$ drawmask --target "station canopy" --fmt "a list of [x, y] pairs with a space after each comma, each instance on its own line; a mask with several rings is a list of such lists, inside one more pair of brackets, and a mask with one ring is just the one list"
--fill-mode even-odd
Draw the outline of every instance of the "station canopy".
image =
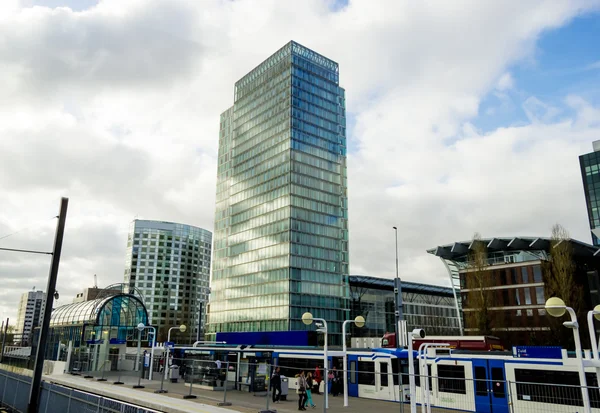
[[89, 301], [65, 305], [54, 309], [51, 316], [50, 326], [55, 328], [60, 327], [90, 325], [98, 327], [135, 327], [140, 323], [147, 324], [148, 318], [147, 311], [142, 298], [134, 291], [129, 292], [127, 288], [122, 288], [120, 292], [116, 291], [119, 285], [113, 285], [104, 289], [105, 294], [99, 294], [99, 298]]

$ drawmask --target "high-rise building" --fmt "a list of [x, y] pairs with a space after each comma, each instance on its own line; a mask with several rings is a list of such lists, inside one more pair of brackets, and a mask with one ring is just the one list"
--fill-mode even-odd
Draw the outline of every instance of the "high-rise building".
[[195, 227], [171, 222], [140, 220], [134, 220], [131, 225], [128, 237], [126, 258], [125, 281], [131, 287], [136, 287], [143, 296], [148, 311], [149, 323], [157, 328], [158, 341], [166, 340], [168, 328], [184, 324], [188, 327], [185, 335], [194, 340], [199, 336], [203, 336], [209, 290], [212, 234], [210, 231]]
[[582, 155], [579, 158], [581, 172], [586, 202], [592, 241], [593, 245], [600, 246], [600, 141], [594, 141], [593, 146], [594, 152]]
[[348, 217], [346, 161], [345, 92], [339, 85], [338, 63], [291, 41], [241, 79], [235, 84], [234, 105], [221, 115], [215, 225], [215, 247], [208, 332], [283, 331], [308, 329], [301, 321], [302, 314], [308, 310], [316, 317], [327, 319], [331, 341], [340, 343], [341, 324], [348, 316]]
[[21, 295], [17, 317], [17, 322], [15, 332], [15, 341], [23, 345], [27, 345], [29, 343], [33, 329], [39, 326], [41, 321], [46, 300], [46, 294], [42, 291], [29, 291]]

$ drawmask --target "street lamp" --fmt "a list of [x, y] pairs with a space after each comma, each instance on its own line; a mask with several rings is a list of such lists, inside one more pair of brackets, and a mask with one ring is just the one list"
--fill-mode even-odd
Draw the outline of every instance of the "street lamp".
[[[416, 413], [416, 389], [415, 378], [414, 365], [413, 342], [413, 338], [425, 338], [425, 331], [422, 329], [415, 329], [408, 333], [409, 370], [410, 401], [411, 407], [411, 413]], [[398, 383], [401, 383], [400, 379]]]
[[579, 327], [575, 311], [571, 307], [567, 307], [564, 301], [557, 297], [550, 297], [545, 304], [545, 308], [548, 314], [557, 318], [562, 317], [567, 312], [569, 313], [571, 320], [563, 323], [564, 326], [572, 329], [575, 343], [576, 357], [580, 362], [578, 367], [583, 403], [584, 410], [589, 413], [591, 412], [589, 396], [587, 389], [587, 384], [583, 362], [581, 345], [579, 333]]
[[[168, 333], [167, 342], [170, 343], [170, 337], [171, 331], [175, 329], [178, 330], [183, 333], [187, 330], [187, 328], [183, 323], [182, 325], [169, 328]], [[171, 348], [167, 347], [166, 355], [164, 363], [165, 368], [164, 371], [164, 378], [167, 379], [168, 361], [169, 361], [170, 349]]]
[[318, 328], [317, 331], [324, 333], [324, 376], [325, 380], [324, 399], [324, 410], [328, 408], [328, 393], [327, 388], [328, 366], [328, 334], [327, 323], [325, 319], [319, 318], [314, 318], [310, 312], [307, 312], [302, 315], [302, 321], [306, 326], [311, 325], [315, 321]]
[[600, 367], [597, 365], [600, 361], [600, 357], [598, 343], [596, 337], [593, 319], [600, 320], [600, 305], [596, 305], [593, 310], [589, 311], [587, 317], [589, 334], [590, 336], [590, 341], [593, 357], [596, 362], [596, 370], [597, 382], [600, 383]]
[[348, 377], [347, 368], [348, 370], [347, 361], [347, 356], [346, 333], [346, 325], [349, 323], [355, 323], [356, 327], [361, 328], [365, 325], [365, 318], [359, 315], [353, 320], [345, 320], [342, 325], [342, 337], [344, 358], [343, 359], [343, 374], [344, 396], [344, 407], [348, 407], [348, 390], [347, 375]]
[[151, 329], [153, 336], [151, 350], [151, 357], [149, 369], [149, 380], [152, 380], [153, 366], [155, 342], [156, 334], [156, 329], [152, 326], [145, 326], [142, 322], [137, 325], [138, 332], [139, 330], [138, 346], [137, 363], [139, 363], [139, 359], [141, 351], [141, 334], [144, 329]]

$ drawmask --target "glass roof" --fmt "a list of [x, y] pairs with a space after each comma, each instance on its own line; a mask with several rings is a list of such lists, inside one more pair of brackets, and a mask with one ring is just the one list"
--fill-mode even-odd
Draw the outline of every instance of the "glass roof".
[[146, 308], [139, 298], [129, 294], [120, 294], [84, 302], [65, 305], [57, 308], [52, 311], [50, 326], [52, 327], [89, 324], [97, 326], [116, 327], [135, 327], [140, 323], [147, 324], [148, 318]]

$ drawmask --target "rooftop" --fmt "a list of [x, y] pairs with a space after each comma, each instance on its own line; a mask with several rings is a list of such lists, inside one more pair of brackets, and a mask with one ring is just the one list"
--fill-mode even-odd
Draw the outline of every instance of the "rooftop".
[[[546, 253], [551, 253], [552, 245], [552, 239], [541, 237], [508, 237], [504, 238], [485, 238], [480, 240], [486, 244], [488, 253], [505, 253], [542, 251]], [[439, 246], [427, 250], [428, 253], [439, 257], [448, 260], [464, 261], [473, 249], [474, 240], [468, 240]], [[581, 257], [592, 257], [596, 256], [600, 257], [599, 248], [583, 242], [572, 239], [567, 239], [559, 242], [566, 242], [570, 243], [574, 255]]]
[[[354, 275], [349, 275], [349, 284], [358, 285], [365, 287], [394, 290], [394, 280], [392, 279], [374, 277], [370, 276]], [[428, 284], [417, 283], [405, 281], [401, 281], [401, 285], [402, 291], [413, 292], [429, 293], [452, 296], [453, 294], [452, 289], [449, 287], [439, 286]]]

